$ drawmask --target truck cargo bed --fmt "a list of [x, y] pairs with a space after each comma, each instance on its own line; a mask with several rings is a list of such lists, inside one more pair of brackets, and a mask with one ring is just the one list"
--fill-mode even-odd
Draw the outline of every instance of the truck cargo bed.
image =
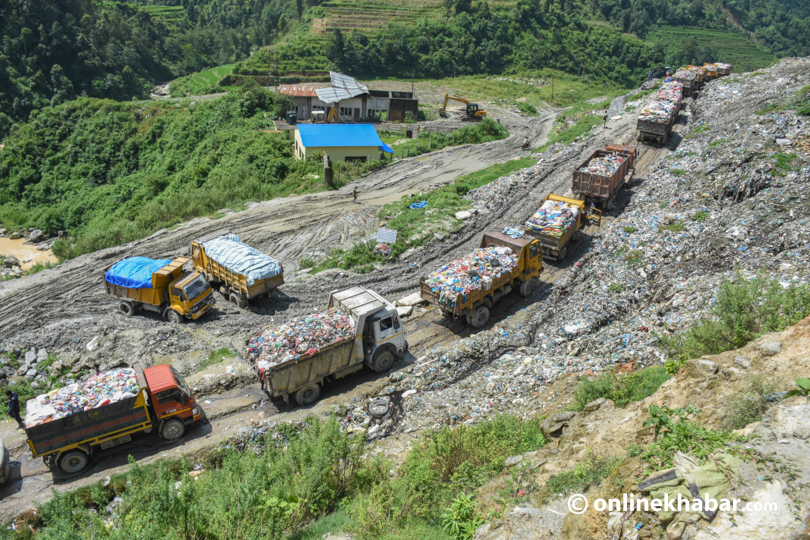
[[582, 197], [596, 198], [602, 200], [607, 200], [620, 186], [625, 177], [628, 173], [631, 162], [630, 155], [622, 152], [618, 152], [626, 158], [623, 162], [611, 176], [602, 175], [595, 173], [584, 172], [579, 169], [585, 168], [593, 159], [600, 157], [608, 156], [614, 153], [604, 150], [598, 150], [591, 155], [588, 159], [575, 169], [573, 175], [572, 188], [573, 194], [578, 194]]

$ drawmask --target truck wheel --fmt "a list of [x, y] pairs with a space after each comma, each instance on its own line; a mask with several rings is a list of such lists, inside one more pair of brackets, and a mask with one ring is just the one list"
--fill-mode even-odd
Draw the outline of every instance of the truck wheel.
[[301, 406], [306, 406], [311, 404], [315, 402], [319, 397], [320, 392], [320, 388], [318, 384], [313, 384], [297, 391], [295, 395], [295, 399], [297, 403]]
[[566, 258], [567, 254], [567, 246], [564, 246], [559, 252], [557, 259], [558, 261], [562, 261]]
[[174, 310], [169, 309], [166, 315], [167, 320], [172, 323], [177, 324], [181, 324], [183, 321], [183, 316]]
[[231, 303], [235, 305], [240, 308], [246, 308], [248, 303], [247, 299], [243, 299], [239, 294], [235, 292], [231, 292], [229, 298]]
[[133, 316], [135, 313], [135, 307], [131, 302], [123, 301], [119, 305], [119, 310], [124, 316], [129, 317]]
[[395, 360], [394, 354], [387, 349], [378, 349], [376, 352], [372, 360], [371, 366], [374, 371], [380, 373], [386, 371], [391, 368]]
[[89, 457], [85, 452], [79, 450], [75, 450], [65, 453], [61, 458], [59, 464], [59, 468], [66, 473], [72, 474], [80, 472], [88, 465]]
[[488, 321], [490, 314], [489, 308], [485, 306], [479, 306], [475, 311], [474, 315], [470, 317], [469, 322], [472, 327], [476, 328], [480, 328], [484, 326]]
[[535, 277], [525, 281], [521, 284], [520, 289], [520, 293], [522, 297], [528, 297], [533, 291], [536, 287], [538, 281]]
[[161, 437], [167, 440], [176, 440], [183, 436], [185, 431], [185, 426], [183, 422], [175, 418], [173, 418], [166, 421], [161, 429]]

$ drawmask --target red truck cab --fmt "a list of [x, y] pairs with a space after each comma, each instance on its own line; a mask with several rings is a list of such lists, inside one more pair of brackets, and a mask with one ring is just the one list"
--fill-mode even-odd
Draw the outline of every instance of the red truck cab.
[[198, 421], [201, 415], [199, 406], [181, 374], [169, 365], [164, 364], [145, 369], [144, 374], [148, 387], [150, 400], [159, 432], [164, 439], [174, 440], [183, 437], [186, 427]]

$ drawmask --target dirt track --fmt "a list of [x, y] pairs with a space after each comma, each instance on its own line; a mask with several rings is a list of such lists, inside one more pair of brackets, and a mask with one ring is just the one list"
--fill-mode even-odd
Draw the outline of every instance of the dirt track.
[[[377, 213], [381, 205], [411, 193], [448, 183], [460, 175], [525, 155], [518, 143], [527, 134], [535, 147], [545, 141], [557, 112], [548, 111], [530, 121], [507, 113], [499, 118], [512, 134], [511, 138], [482, 145], [452, 148], [395, 163], [358, 181], [361, 204], [352, 205], [350, 189], [272, 200], [217, 220], [199, 219], [131, 244], [90, 254], [24, 279], [0, 284], [0, 318], [6, 346], [43, 347], [79, 364], [99, 361], [104, 368], [141, 361], [145, 366], [167, 361], [188, 373], [196, 373], [201, 359], [222, 346], [241, 351], [246, 336], [266, 325], [321, 308], [330, 289], [359, 284], [369, 286], [393, 300], [415, 291], [419, 277], [434, 269], [440, 262], [463, 254], [476, 245], [485, 229], [519, 225], [531, 215], [548, 192], [565, 193], [570, 187], [570, 173], [589, 153], [611, 142], [630, 142], [635, 128], [632, 115], [610, 122], [609, 128], [557, 155], [528, 188], [512, 197], [499, 213], [477, 215], [458, 232], [442, 242], [433, 241], [412, 258], [364, 275], [333, 271], [314, 276], [294, 272], [299, 257], [314, 249], [348, 245], [371, 234], [378, 227]], [[279, 298], [240, 311], [217, 296], [216, 311], [198, 322], [177, 326], [143, 315], [127, 319], [117, 314], [116, 303], [104, 294], [100, 285], [102, 270], [120, 258], [136, 255], [165, 258], [186, 253], [192, 239], [226, 227], [248, 243], [279, 258], [288, 271]], [[280, 419], [294, 419], [308, 412], [324, 413], [354, 397], [376, 394], [384, 384], [387, 376], [367, 373], [351, 384], [329, 390], [324, 398], [309, 409], [280, 410], [249, 386], [212, 397], [203, 405], [212, 423], [192, 432], [181, 445], [168, 445], [156, 438], [115, 448], [82, 477], [59, 484], [59, 489], [82, 486], [126, 469], [126, 455], [132, 453], [145, 463], [220, 444], [258, 414], [275, 414]], [[0, 514], [8, 515], [48, 498], [54, 480], [39, 460], [32, 460], [20, 434], [4, 423], [0, 429], [13, 458], [23, 460], [22, 479], [0, 491], [4, 501]], [[428, 348], [467, 336], [471, 330], [460, 322], [443, 318], [434, 310], [419, 310], [406, 322], [412, 355], [393, 369], [401, 369]], [[543, 286], [526, 300], [513, 293], [497, 306], [487, 327], [543, 298]], [[541, 279], [551, 284], [564, 268], [586, 252], [597, 229], [592, 226], [563, 264], [548, 263]], [[643, 147], [638, 169], [639, 175], [667, 149]], [[619, 196], [618, 209], [605, 214], [605, 220], [615, 219], [633, 192], [632, 185]]]

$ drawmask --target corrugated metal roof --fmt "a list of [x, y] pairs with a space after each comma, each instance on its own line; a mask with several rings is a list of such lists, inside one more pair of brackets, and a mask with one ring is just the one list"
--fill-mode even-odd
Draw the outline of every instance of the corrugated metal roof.
[[372, 146], [377, 147], [382, 151], [390, 153], [396, 153], [382, 141], [373, 125], [369, 124], [340, 124], [334, 125], [312, 124], [298, 124], [298, 130], [304, 147], [367, 147]]
[[325, 103], [332, 104], [350, 98], [369, 93], [367, 86], [360, 83], [355, 79], [349, 76], [335, 72], [330, 72], [332, 86], [328, 88], [317, 88], [316, 91], [318, 98]]
[[164, 364], [148, 368], [143, 372], [151, 392], [156, 393], [176, 386], [174, 378], [171, 372], [171, 369], [168, 365]]
[[292, 85], [279, 85], [279, 93], [295, 97], [317, 97], [316, 90], [319, 88], [314, 86]]

